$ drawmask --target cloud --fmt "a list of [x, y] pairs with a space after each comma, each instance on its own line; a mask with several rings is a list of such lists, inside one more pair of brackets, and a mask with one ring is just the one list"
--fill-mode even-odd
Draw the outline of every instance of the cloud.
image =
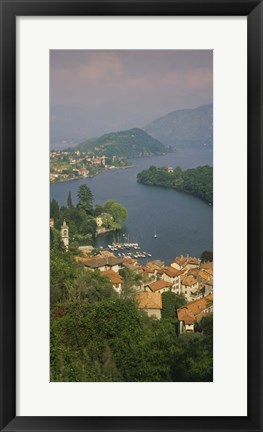
[[[78, 130], [91, 136], [113, 130], [136, 126], [142, 126], [153, 119], [176, 109], [189, 108], [212, 102], [213, 82], [213, 56], [212, 51], [199, 50], [195, 51], [173, 50], [93, 50], [53, 50], [50, 56], [50, 106], [52, 116], [57, 117], [57, 121], [53, 119], [52, 124], [52, 129], [58, 136], [61, 129], [70, 134], [70, 130]], [[62, 119], [68, 118], [67, 125]]]
[[103, 80], [117, 79], [119, 77], [123, 74], [123, 65], [119, 57], [113, 52], [104, 53], [100, 52], [97, 52], [92, 55], [91, 59], [88, 60], [82, 64], [76, 63], [75, 64], [73, 60], [69, 65], [69, 67], [61, 67], [61, 65], [56, 67], [52, 70], [52, 78], [68, 84], [66, 85], [79, 85], [87, 83], [91, 84]]

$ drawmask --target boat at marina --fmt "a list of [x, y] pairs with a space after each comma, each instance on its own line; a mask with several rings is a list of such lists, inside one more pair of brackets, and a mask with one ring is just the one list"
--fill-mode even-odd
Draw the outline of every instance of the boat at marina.
[[[108, 244], [106, 248], [105, 249], [110, 251], [111, 252], [118, 252], [117, 254], [119, 257], [128, 258], [140, 259], [141, 257], [142, 259], [153, 256], [152, 255], [152, 254], [145, 251], [141, 251], [141, 249], [140, 245], [136, 242], [123, 242], [115, 241], [111, 244]], [[131, 252], [129, 251], [132, 250]]]

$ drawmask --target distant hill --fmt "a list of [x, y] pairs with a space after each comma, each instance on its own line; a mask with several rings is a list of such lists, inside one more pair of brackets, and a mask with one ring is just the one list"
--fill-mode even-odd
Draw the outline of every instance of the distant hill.
[[159, 155], [167, 152], [167, 148], [158, 140], [149, 135], [144, 131], [138, 128], [134, 128], [129, 130], [117, 132], [108, 133], [98, 138], [91, 139], [79, 144], [77, 148], [81, 151], [89, 152], [93, 152], [97, 155], [100, 156], [104, 155], [108, 157], [116, 156], [128, 158], [139, 157], [144, 156]]
[[201, 106], [195, 109], [187, 109], [174, 111], [154, 121], [143, 128], [146, 132], [166, 145], [174, 147], [198, 147], [206, 145], [206, 146], [211, 148], [213, 144], [213, 104]]

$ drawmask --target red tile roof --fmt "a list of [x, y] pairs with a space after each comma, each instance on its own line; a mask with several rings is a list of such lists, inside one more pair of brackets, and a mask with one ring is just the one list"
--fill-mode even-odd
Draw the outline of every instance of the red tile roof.
[[185, 275], [187, 276], [183, 276], [181, 280], [181, 284], [185, 286], [192, 286], [196, 284], [197, 282], [196, 278], [194, 276], [190, 275]]
[[117, 284], [122, 283], [122, 276], [121, 276], [117, 273], [111, 270], [107, 270], [105, 271], [101, 271], [101, 275], [109, 278], [113, 284]]
[[162, 309], [162, 297], [160, 293], [146, 292], [140, 292], [136, 294], [135, 298], [139, 309]]
[[208, 309], [213, 300], [213, 296], [211, 293], [210, 295], [187, 304], [178, 309], [177, 310], [178, 320], [180, 321], [184, 321], [185, 324], [194, 324], [195, 321], [199, 322], [203, 317], [207, 315], [208, 311]]
[[163, 273], [164, 273], [170, 277], [174, 277], [178, 276], [182, 273], [181, 271], [174, 268], [170, 266], [168, 266], [164, 268]]
[[152, 291], [154, 292], [167, 287], [172, 287], [172, 283], [161, 280], [159, 280], [157, 281], [147, 285], [151, 290]]
[[178, 256], [174, 259], [174, 263], [178, 264], [181, 267], [183, 267], [187, 265], [188, 264], [195, 265], [199, 265], [201, 261], [199, 258], [186, 256]]
[[112, 266], [120, 264], [121, 264], [125, 261], [123, 259], [112, 256], [108, 256], [106, 257], [101, 257], [89, 259], [84, 262], [84, 264], [86, 267], [93, 268], [97, 268], [105, 266]]

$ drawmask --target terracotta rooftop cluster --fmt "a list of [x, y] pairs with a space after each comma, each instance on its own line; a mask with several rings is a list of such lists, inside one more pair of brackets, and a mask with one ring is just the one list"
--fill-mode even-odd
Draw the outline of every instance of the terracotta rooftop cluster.
[[178, 309], [177, 308], [177, 312], [178, 320], [183, 322], [188, 325], [195, 324], [193, 323], [198, 322], [211, 311], [213, 302], [213, 296], [212, 294], [202, 298], [194, 301], [185, 305]]

